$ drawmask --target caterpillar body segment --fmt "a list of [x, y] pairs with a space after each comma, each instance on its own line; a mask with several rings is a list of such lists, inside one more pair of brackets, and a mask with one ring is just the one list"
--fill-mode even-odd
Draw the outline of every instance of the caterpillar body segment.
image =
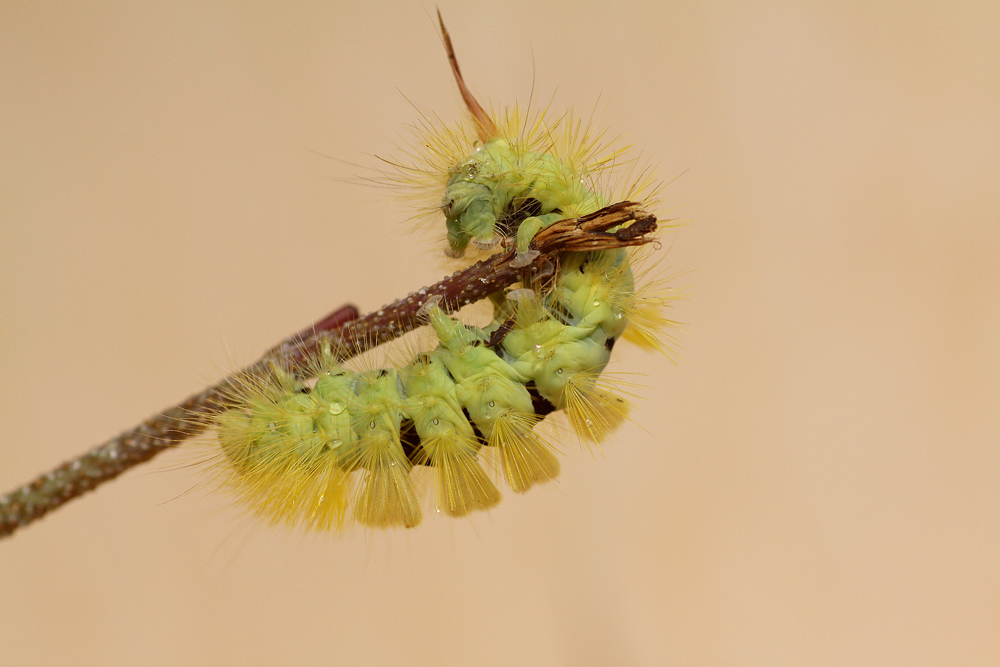
[[623, 334], [629, 323], [627, 316], [636, 295], [635, 283], [626, 250], [595, 253], [572, 253], [565, 257], [554, 297], [578, 327], [600, 329], [609, 339], [617, 338]]
[[511, 358], [511, 365], [524, 376], [532, 379], [539, 394], [551, 403], [557, 411], [566, 407], [563, 392], [564, 384], [577, 372], [590, 372], [598, 374], [604, 369], [610, 358], [606, 334], [598, 328], [592, 327], [588, 328], [564, 324], [551, 315], [540, 302], [532, 299], [523, 299], [518, 302], [518, 324], [504, 339], [504, 350]]
[[479, 465], [477, 455], [482, 445], [464, 412], [458, 398], [456, 386], [438, 355], [422, 353], [411, 363], [405, 376], [404, 387], [408, 397], [405, 408], [420, 439], [420, 450], [414, 462], [432, 467], [436, 473], [437, 504], [450, 516], [462, 516], [474, 510], [490, 508], [501, 500], [500, 492]]
[[404, 451], [400, 436], [403, 403], [397, 373], [393, 370], [376, 370], [360, 373], [356, 390], [359, 400], [359, 408], [354, 420], [354, 428], [359, 437], [356, 447], [347, 453], [346, 471], [365, 470], [355, 508], [355, 517], [360, 523], [375, 527], [405, 526], [412, 527], [420, 523], [422, 511], [408, 474], [412, 465]]

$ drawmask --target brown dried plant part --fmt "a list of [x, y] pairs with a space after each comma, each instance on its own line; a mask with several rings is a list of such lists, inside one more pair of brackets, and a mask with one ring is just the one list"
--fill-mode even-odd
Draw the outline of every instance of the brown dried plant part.
[[443, 21], [439, 8], [437, 14], [442, 37], [449, 62], [457, 85], [468, 110], [474, 119], [477, 129], [477, 134], [480, 141], [485, 142], [498, 135], [498, 129], [493, 120], [472, 94], [463, 78], [452, 43], [450, 36]]

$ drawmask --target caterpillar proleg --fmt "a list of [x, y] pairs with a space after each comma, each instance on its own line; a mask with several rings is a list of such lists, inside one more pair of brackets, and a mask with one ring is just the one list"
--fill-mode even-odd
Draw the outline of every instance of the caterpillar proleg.
[[[305, 369], [275, 366], [270, 373], [246, 375], [231, 393], [228, 407], [213, 419], [219, 449], [215, 472], [246, 506], [265, 521], [318, 530], [338, 529], [353, 521], [369, 527], [413, 527], [421, 522], [422, 509], [412, 472], [419, 466], [432, 472], [435, 506], [451, 517], [494, 507], [501, 500], [500, 479], [516, 494], [558, 477], [560, 466], [552, 442], [537, 426], [548, 414], [562, 410], [582, 442], [601, 442], [627, 418], [630, 404], [604, 372], [617, 340], [631, 328], [645, 344], [664, 349], [665, 329], [673, 324], [661, 314], [668, 296], [637, 286], [627, 249], [567, 252], [547, 273], [525, 271], [519, 287], [492, 293], [493, 321], [483, 328], [467, 325], [446, 313], [437, 296], [425, 300], [417, 316], [435, 334], [436, 346], [418, 351], [399, 367], [352, 369], [342, 363], [353, 351], [329, 343]], [[468, 89], [442, 21], [442, 35], [455, 78], [470, 117], [458, 127], [421, 129], [420, 143], [430, 151], [418, 165], [395, 164], [398, 179], [436, 191], [436, 210], [444, 219], [450, 256], [462, 257], [469, 248], [514, 250], [514, 266], [527, 266], [538, 257], [535, 236], [560, 221], [591, 215], [615, 201], [600, 185], [624, 164], [627, 197], [642, 193], [648, 180], [645, 169], [635, 178], [623, 150], [602, 148], [598, 134], [567, 116], [551, 119], [546, 113], [486, 112]], [[490, 476], [481, 464], [485, 451], [494, 452], [497, 474]]]

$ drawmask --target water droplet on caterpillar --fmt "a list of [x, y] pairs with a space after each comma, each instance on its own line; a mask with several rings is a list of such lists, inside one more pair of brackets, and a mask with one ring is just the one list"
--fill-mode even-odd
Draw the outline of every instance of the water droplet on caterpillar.
[[334, 402], [329, 405], [328, 410], [330, 414], [335, 415], [339, 415], [343, 413], [347, 406], [339, 402]]

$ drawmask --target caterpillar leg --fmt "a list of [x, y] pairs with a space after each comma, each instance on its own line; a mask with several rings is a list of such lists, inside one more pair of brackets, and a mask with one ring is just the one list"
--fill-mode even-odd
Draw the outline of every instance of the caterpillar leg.
[[538, 232], [566, 216], [561, 213], [550, 213], [548, 214], [528, 217], [519, 223], [516, 235], [516, 256], [510, 265], [515, 267], [527, 266], [538, 256], [538, 252], [530, 249], [530, 244]]

